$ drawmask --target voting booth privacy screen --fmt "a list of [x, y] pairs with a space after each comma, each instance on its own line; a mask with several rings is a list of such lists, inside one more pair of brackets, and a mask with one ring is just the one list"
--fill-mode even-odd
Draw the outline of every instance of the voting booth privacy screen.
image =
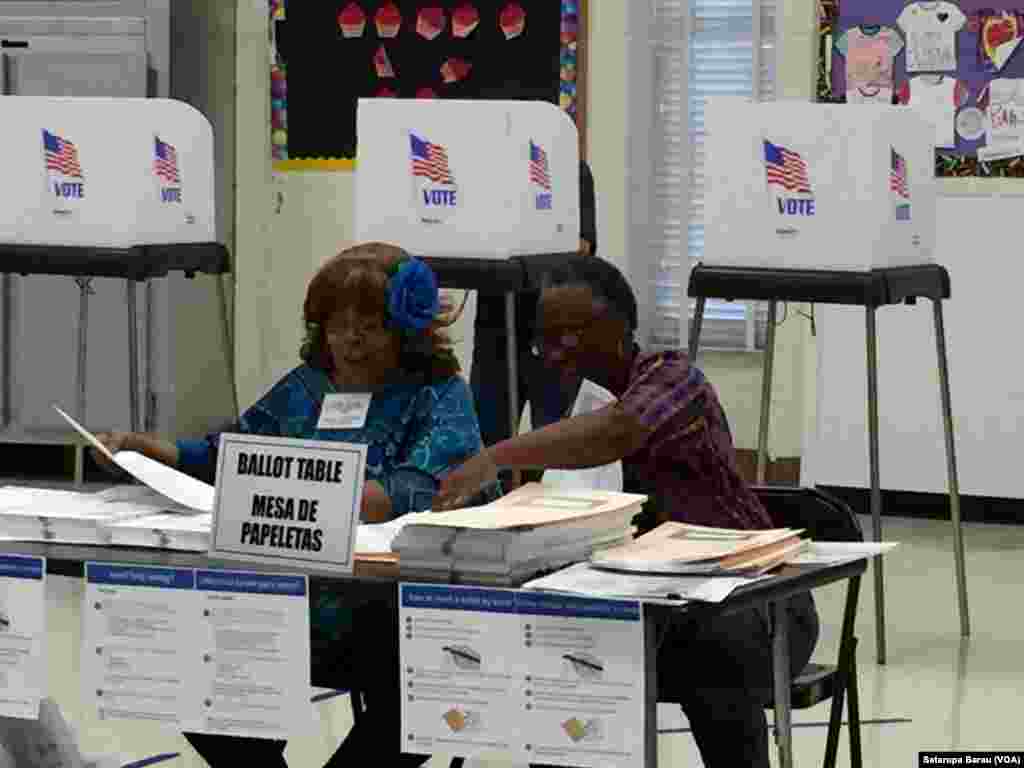
[[705, 111], [706, 151], [705, 263], [712, 265], [861, 271], [933, 262], [935, 233], [935, 195], [933, 153], [929, 140], [935, 129], [911, 110], [879, 105], [821, 105], [789, 101], [757, 103], [741, 98], [709, 98]]
[[357, 118], [359, 140], [356, 173], [356, 242], [391, 241], [413, 253], [434, 256], [504, 257], [523, 254], [577, 251], [579, 242], [579, 156], [577, 128], [569, 117], [555, 106], [543, 102], [359, 99]]
[[126, 247], [140, 245], [215, 241], [213, 146], [212, 128], [204, 115], [182, 101], [158, 99], [67, 98], [0, 96], [5, 139], [0, 144], [0, 163], [4, 177], [0, 189], [0, 243]]

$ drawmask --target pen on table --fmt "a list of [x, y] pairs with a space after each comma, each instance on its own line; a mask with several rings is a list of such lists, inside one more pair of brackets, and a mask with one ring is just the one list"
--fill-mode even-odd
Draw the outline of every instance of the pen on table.
[[570, 661], [587, 667], [596, 671], [603, 671], [603, 667], [590, 661], [575, 656], [570, 654], [564, 654], [563, 658]]

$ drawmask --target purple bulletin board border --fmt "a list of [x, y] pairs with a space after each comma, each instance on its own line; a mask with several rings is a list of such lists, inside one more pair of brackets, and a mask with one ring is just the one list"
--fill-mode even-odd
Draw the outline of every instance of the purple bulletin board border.
[[[818, 0], [819, 50], [817, 96], [820, 103], [845, 103], [845, 60], [835, 49], [834, 40], [848, 28], [858, 24], [881, 24], [898, 28], [895, 22], [903, 8], [910, 3], [891, 0]], [[958, 135], [956, 150], [937, 150], [935, 164], [936, 176], [945, 178], [968, 177], [1024, 178], [1024, 157], [988, 162], [978, 162], [975, 152], [985, 141], [968, 142]], [[1024, 78], [1024, 43], [1011, 57], [1001, 72], [994, 74], [985, 72], [978, 61], [978, 34], [969, 22], [957, 35], [957, 70], [955, 76], [967, 85], [969, 94], [966, 107], [973, 106], [986, 85], [994, 78]], [[957, 4], [968, 18], [982, 10], [1024, 10], [1024, 0], [959, 0]], [[906, 54], [903, 50], [894, 61], [894, 92], [907, 80], [905, 62]]]

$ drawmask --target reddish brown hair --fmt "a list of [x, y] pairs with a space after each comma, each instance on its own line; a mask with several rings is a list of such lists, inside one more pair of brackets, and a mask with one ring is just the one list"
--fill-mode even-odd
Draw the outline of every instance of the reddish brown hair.
[[[387, 290], [391, 272], [396, 265], [411, 257], [406, 251], [392, 244], [373, 242], [353, 246], [334, 256], [321, 267], [309, 283], [303, 309], [303, 317], [306, 335], [299, 354], [309, 365], [330, 372], [333, 366], [325, 338], [325, 329], [330, 318], [341, 309], [351, 306], [363, 314], [387, 317]], [[425, 332], [412, 334], [397, 329], [393, 332], [401, 337], [401, 364], [406, 371], [426, 375], [430, 381], [448, 378], [459, 373], [460, 368], [452, 350], [451, 341], [443, 330], [457, 319], [461, 309], [453, 313], [450, 306], [443, 303], [441, 314]]]

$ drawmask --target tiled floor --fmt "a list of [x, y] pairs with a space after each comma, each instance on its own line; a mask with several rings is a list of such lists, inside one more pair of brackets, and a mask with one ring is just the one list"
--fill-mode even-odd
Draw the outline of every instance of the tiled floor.
[[[1024, 590], [1024, 527], [966, 525], [967, 576], [971, 603], [972, 637], [960, 640], [953, 566], [951, 527], [948, 522], [886, 519], [883, 537], [903, 544], [885, 561], [888, 663], [880, 668], [875, 662], [873, 586], [870, 573], [863, 579], [858, 623], [862, 730], [865, 766], [917, 766], [917, 751], [931, 749], [1024, 749], [1024, 729], [1020, 724], [1020, 705], [1024, 697], [1024, 620], [1021, 607]], [[202, 767], [178, 735], [145, 725], [127, 727], [86, 719], [77, 694], [77, 662], [80, 583], [53, 578], [49, 613], [51, 689], [79, 730], [84, 749], [94, 752], [119, 752], [127, 759], [165, 751], [182, 750], [183, 757], [167, 765]], [[347, 700], [341, 699], [319, 705], [320, 720], [307, 738], [293, 741], [287, 753], [291, 767], [320, 768], [350, 723]], [[794, 742], [797, 767], [820, 765], [824, 747], [827, 704], [818, 709], [796, 713]], [[816, 592], [824, 632], [815, 657], [824, 660], [835, 659], [844, 593], [842, 585]], [[659, 760], [663, 766], [697, 766], [701, 764], [690, 734], [679, 732], [659, 738]], [[662, 728], [685, 729], [682, 716], [666, 708], [660, 715]], [[840, 749], [840, 765], [849, 765], [845, 729]], [[448, 760], [436, 756], [430, 765], [445, 766]]]

